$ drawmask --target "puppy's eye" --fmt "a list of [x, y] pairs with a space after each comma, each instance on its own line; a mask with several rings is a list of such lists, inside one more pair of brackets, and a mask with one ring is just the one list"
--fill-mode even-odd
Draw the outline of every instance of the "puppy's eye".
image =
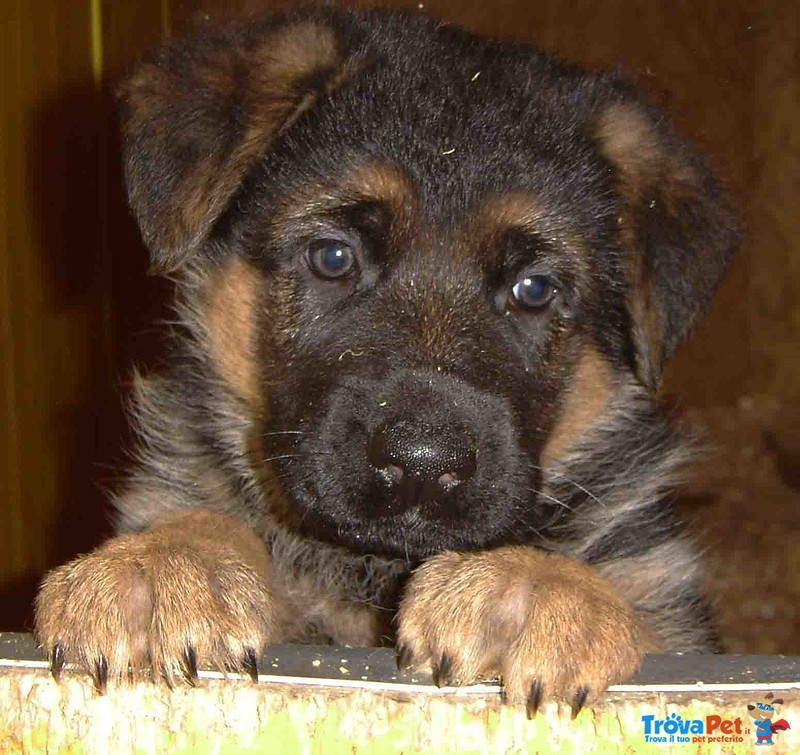
[[511, 296], [514, 304], [528, 309], [537, 310], [545, 308], [556, 296], [558, 289], [548, 276], [540, 275], [530, 275], [519, 280], [512, 288]]
[[306, 256], [309, 267], [319, 277], [330, 280], [346, 277], [356, 269], [356, 257], [352, 248], [348, 243], [333, 239], [322, 239], [311, 244]]

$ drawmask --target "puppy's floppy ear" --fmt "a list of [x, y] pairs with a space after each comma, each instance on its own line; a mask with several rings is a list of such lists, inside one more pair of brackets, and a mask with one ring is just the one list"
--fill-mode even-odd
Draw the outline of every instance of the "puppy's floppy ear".
[[719, 185], [709, 171], [673, 133], [665, 122], [650, 106], [629, 96], [602, 108], [595, 122], [595, 135], [614, 175], [614, 183], [622, 202], [619, 220], [622, 243], [629, 255], [629, 302], [638, 377], [651, 389], [657, 388], [665, 362], [687, 335], [708, 304], [739, 241], [740, 235], [738, 222]]
[[334, 31], [319, 19], [298, 16], [219, 28], [171, 45], [140, 66], [120, 90], [125, 174], [129, 201], [151, 253], [154, 267], [161, 272], [177, 269], [210, 234], [215, 223], [232, 200], [249, 169], [263, 156], [272, 140], [312, 103], [319, 93], [336, 87], [343, 77], [344, 66]]

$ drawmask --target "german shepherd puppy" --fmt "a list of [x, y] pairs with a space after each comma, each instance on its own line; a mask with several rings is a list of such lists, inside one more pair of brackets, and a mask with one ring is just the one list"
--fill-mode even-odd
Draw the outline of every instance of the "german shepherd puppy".
[[508, 699], [534, 713], [543, 699], [566, 699], [578, 711], [588, 698], [635, 671], [643, 651], [708, 650], [711, 642], [694, 549], [682, 534], [665, 499], [688, 452], [686, 441], [657, 408], [655, 395], [663, 365], [706, 307], [738, 239], [737, 222], [714, 177], [622, 76], [589, 74], [526, 45], [486, 40], [423, 17], [393, 13], [316, 10], [242, 22], [174, 43], [138, 68], [121, 92], [126, 190], [156, 268], [176, 278], [178, 319], [166, 372], [137, 380], [133, 420], [139, 433], [138, 464], [118, 498], [118, 537], [47, 575], [38, 598], [36, 631], [57, 676], [66, 661], [80, 665], [102, 690], [109, 680], [151, 668], [169, 681], [194, 681], [199, 663], [251, 672], [265, 643], [312, 636], [341, 644], [395, 644], [401, 667], [428, 667], [439, 685], [500, 676]]

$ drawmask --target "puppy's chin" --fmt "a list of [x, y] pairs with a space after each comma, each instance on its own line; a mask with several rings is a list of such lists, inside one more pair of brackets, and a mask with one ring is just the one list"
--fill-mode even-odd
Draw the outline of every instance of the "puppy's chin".
[[394, 516], [384, 516], [375, 519], [353, 518], [335, 519], [319, 512], [313, 512], [303, 516], [303, 530], [309, 535], [334, 545], [345, 547], [357, 553], [403, 559], [413, 564], [442, 551], [472, 551], [510, 542], [510, 538], [497, 531], [480, 530], [453, 525], [427, 517], [417, 508], [406, 510]]

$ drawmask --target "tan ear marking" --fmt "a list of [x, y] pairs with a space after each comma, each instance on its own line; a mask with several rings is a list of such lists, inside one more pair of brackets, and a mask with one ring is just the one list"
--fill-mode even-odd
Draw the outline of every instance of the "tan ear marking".
[[664, 157], [663, 151], [650, 123], [638, 107], [627, 104], [617, 104], [609, 107], [598, 117], [596, 133], [602, 153], [617, 170], [622, 189], [633, 202], [640, 199], [660, 173]]
[[597, 119], [595, 133], [601, 152], [617, 171], [618, 188], [629, 202], [636, 204], [645, 201], [652, 203], [667, 203], [671, 210], [680, 199], [692, 196], [702, 191], [700, 176], [689, 160], [667, 145], [648, 114], [639, 106], [628, 103], [619, 103], [606, 108]]

